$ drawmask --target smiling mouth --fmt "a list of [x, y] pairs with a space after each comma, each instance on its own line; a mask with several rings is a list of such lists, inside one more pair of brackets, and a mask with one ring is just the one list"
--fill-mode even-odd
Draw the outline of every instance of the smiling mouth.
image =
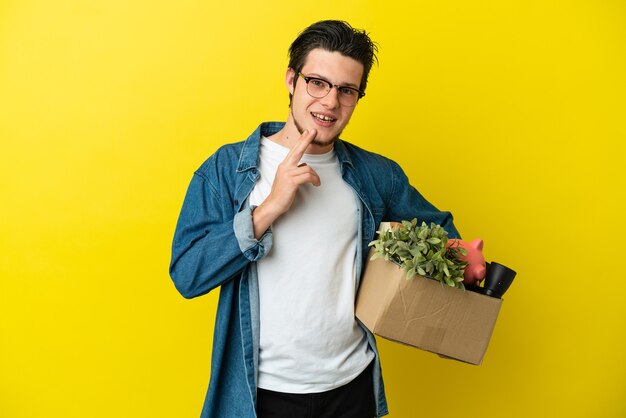
[[320, 121], [323, 122], [332, 122], [336, 121], [336, 118], [333, 118], [333, 117], [320, 114], [313, 112], [309, 113], [315, 118]]

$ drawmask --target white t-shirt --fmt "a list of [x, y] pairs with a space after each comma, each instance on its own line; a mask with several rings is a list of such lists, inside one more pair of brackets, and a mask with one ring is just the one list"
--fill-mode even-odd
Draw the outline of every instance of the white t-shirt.
[[[365, 334], [355, 320], [354, 305], [356, 290], [355, 272], [358, 219], [356, 197], [350, 186], [343, 181], [336, 155], [332, 152], [320, 155], [305, 154], [301, 161], [306, 163], [317, 172], [321, 180], [320, 188], [307, 184], [300, 186], [292, 207], [272, 224], [273, 242], [271, 252], [257, 263], [260, 303], [260, 350], [258, 387], [265, 389], [290, 393], [312, 393], [330, 390], [348, 383], [365, 369], [375, 356], [368, 346]], [[260, 177], [250, 196], [250, 205], [260, 205], [270, 192], [276, 170], [290, 150], [264, 137], [260, 147]]]

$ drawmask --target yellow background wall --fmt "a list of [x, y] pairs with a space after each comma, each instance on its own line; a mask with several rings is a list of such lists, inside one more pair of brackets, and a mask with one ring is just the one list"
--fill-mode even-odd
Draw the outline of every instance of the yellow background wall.
[[368, 30], [381, 47], [380, 66], [373, 69], [366, 99], [360, 103], [344, 138], [399, 161], [415, 185], [437, 206], [454, 212], [457, 225], [466, 238], [483, 237], [487, 258], [516, 268], [519, 276], [507, 295], [483, 366], [469, 366], [385, 341], [380, 343], [392, 418], [417, 417], [612, 417], [626, 417], [626, 374], [624, 241], [624, 166], [626, 130], [626, 3], [620, 0], [538, 1], [326, 1], [310, 3], [280, 1], [6, 0], [0, 2], [0, 407], [1, 418], [50, 417], [198, 417], [206, 389], [217, 292], [188, 302], [177, 294], [167, 274], [171, 236], [192, 171], [221, 144], [243, 139], [263, 120], [285, 120], [288, 96], [283, 84], [288, 45], [302, 28], [317, 20], [336, 17]]

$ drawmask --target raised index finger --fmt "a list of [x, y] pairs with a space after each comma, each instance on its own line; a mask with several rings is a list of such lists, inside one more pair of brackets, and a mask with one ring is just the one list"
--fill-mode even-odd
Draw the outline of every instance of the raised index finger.
[[304, 154], [306, 150], [316, 135], [316, 130], [305, 130], [299, 138], [295, 145], [291, 148], [285, 160], [295, 165], [297, 165], [300, 160]]

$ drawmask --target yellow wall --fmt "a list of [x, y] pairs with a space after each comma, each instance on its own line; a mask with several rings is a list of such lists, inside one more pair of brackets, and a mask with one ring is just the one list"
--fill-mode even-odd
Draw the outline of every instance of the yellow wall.
[[622, 0], [536, 1], [326, 1], [311, 3], [276, 1], [3, 0], [0, 11], [0, 417], [198, 417], [208, 380], [212, 327], [218, 292], [188, 302], [177, 294], [167, 274], [171, 238], [182, 199], [193, 170], [221, 144], [245, 138], [262, 120], [284, 120], [288, 106], [283, 81], [289, 43], [305, 25], [324, 18], [341, 18], [368, 29], [381, 46], [380, 66], [373, 69], [367, 94], [343, 137], [399, 161], [415, 185], [435, 204], [455, 213], [457, 225], [466, 238], [483, 237], [487, 258], [515, 267], [519, 274], [507, 297], [483, 366], [477, 367], [440, 359], [435, 355], [384, 341], [380, 343], [392, 418], [417, 417], [626, 417], [625, 279], [623, 266], [626, 63], [626, 5]]

